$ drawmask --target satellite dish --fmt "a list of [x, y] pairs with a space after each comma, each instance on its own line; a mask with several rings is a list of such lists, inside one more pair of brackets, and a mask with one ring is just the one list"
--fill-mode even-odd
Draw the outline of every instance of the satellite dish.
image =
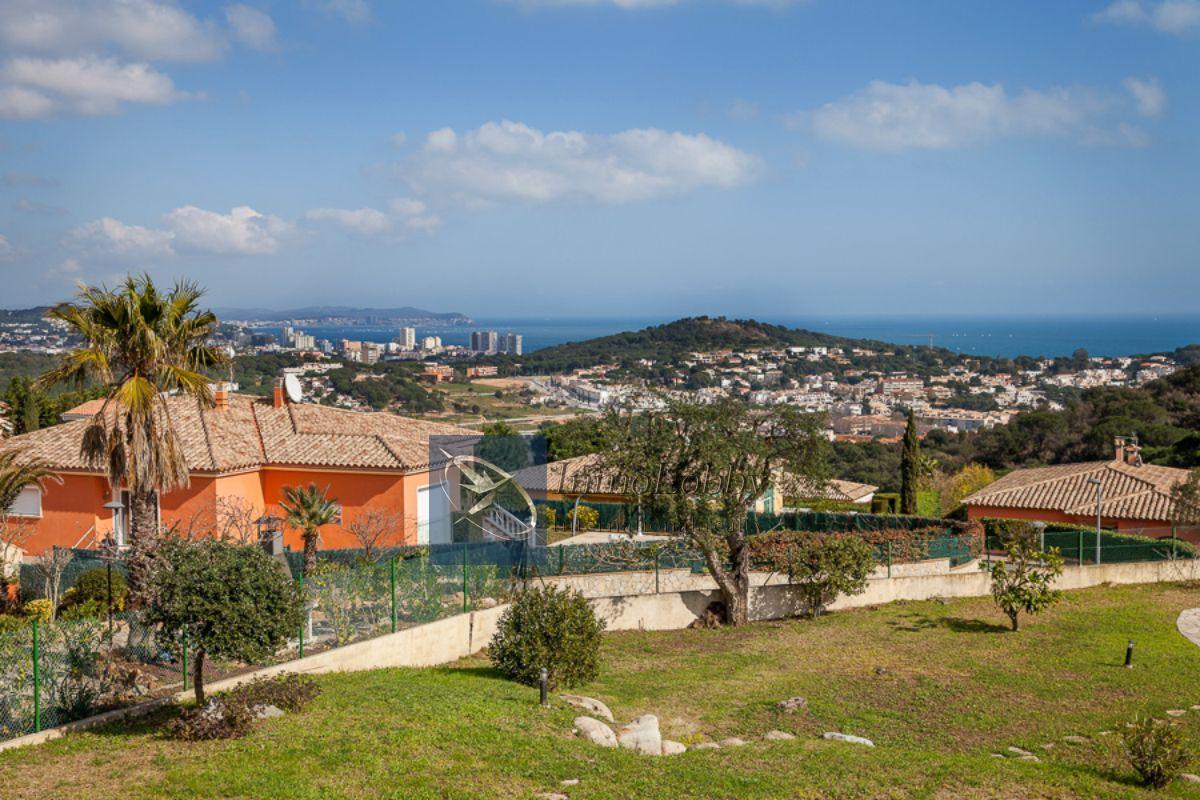
[[296, 374], [292, 373], [287, 373], [284, 377], [284, 386], [287, 396], [291, 402], [296, 403], [302, 402], [303, 394], [302, 386]]

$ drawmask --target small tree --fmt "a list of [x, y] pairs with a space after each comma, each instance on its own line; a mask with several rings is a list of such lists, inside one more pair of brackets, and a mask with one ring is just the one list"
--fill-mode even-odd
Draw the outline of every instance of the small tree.
[[191, 664], [196, 702], [205, 702], [203, 669], [206, 656], [252, 662], [272, 656], [301, 625], [301, 604], [297, 589], [281, 566], [258, 547], [216, 540], [193, 542], [171, 539], [161, 548], [161, 563], [152, 576], [153, 600], [149, 610], [149, 621], [160, 625], [164, 636], [177, 641], [186, 632], [190, 648]]
[[823, 536], [804, 533], [785, 532], [776, 534], [768, 534], [752, 539], [755, 560], [768, 566], [774, 571], [786, 573], [791, 584], [798, 586], [805, 601], [805, 609], [810, 618], [815, 618], [840, 595], [856, 595], [865, 591], [868, 577], [876, 565], [872, 547], [860, 537], [852, 535]]
[[1012, 631], [1018, 631], [1020, 613], [1037, 614], [1061, 600], [1061, 592], [1052, 588], [1054, 582], [1063, 572], [1063, 561], [1057, 547], [1044, 551], [1040, 550], [1031, 526], [1026, 526], [1013, 536], [1007, 546], [1007, 558], [993, 563], [990, 569], [992, 594], [997, 605], [1010, 618]]
[[320, 490], [315, 483], [310, 483], [307, 487], [295, 486], [284, 487], [282, 491], [283, 497], [279, 505], [285, 512], [288, 524], [301, 530], [304, 544], [303, 574], [307, 575], [311, 573], [315, 566], [320, 527], [335, 521], [340, 513], [337, 501], [328, 497], [328, 487]]
[[580, 505], [568, 511], [568, 521], [572, 526], [575, 532], [580, 533], [595, 529], [599, 523], [599, 512], [596, 508], [585, 505]]
[[377, 558], [379, 549], [402, 540], [403, 532], [403, 517], [385, 508], [368, 508], [357, 514], [347, 525], [347, 529], [363, 550], [364, 559], [373, 563]]
[[1184, 526], [1200, 525], [1200, 468], [1192, 471], [1187, 478], [1174, 486], [1171, 491], [1171, 520], [1173, 524]]
[[903, 515], [914, 515], [918, 513], [918, 493], [921, 470], [919, 440], [917, 433], [914, 414], [910, 409], [902, 444], [901, 467], [901, 497], [900, 510]]
[[41, 552], [35, 564], [38, 573], [43, 579], [45, 598], [51, 603], [51, 619], [56, 617], [62, 594], [62, 581], [64, 572], [74, 557], [73, 552], [69, 549], [53, 546]]
[[529, 685], [538, 685], [542, 668], [547, 669], [549, 686], [553, 689], [560, 685], [571, 687], [593, 680], [599, 673], [601, 635], [605, 624], [596, 617], [588, 601], [578, 592], [547, 586], [528, 589], [520, 593], [501, 617], [497, 631], [490, 644], [489, 655], [494, 666], [510, 679]]

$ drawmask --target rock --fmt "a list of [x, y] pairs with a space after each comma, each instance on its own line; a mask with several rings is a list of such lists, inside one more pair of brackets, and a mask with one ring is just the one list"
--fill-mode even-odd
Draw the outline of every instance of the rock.
[[808, 706], [806, 698], [800, 696], [796, 696], [791, 698], [777, 702], [775, 707], [783, 713], [790, 714], [794, 714], [798, 712], [806, 712]]
[[490, 597], [483, 597], [476, 601], [477, 608], [481, 610], [494, 608], [500, 603], [497, 599]]
[[746, 740], [736, 737], [727, 737], [719, 742], [720, 747], [739, 747], [747, 744]]
[[1050, 750], [1055, 747], [1055, 743], [1044, 743], [1039, 746], [1044, 750]]
[[534, 796], [540, 800], [569, 800], [568, 796], [564, 794], [556, 792], [543, 792]]
[[578, 785], [580, 783], [579, 779], [565, 779], [560, 782], [560, 786], [566, 787]]
[[707, 741], [696, 744], [691, 748], [694, 750], [720, 749], [721, 745], [715, 742]]
[[665, 756], [668, 755], [674, 755], [686, 752], [687, 748], [686, 746], [679, 742], [667, 740], [663, 740], [661, 746], [661, 754]]
[[255, 718], [260, 719], [264, 719], [280, 717], [284, 716], [285, 712], [277, 706], [270, 704], [256, 706], [254, 709]]
[[1004, 759], [1005, 755], [1001, 753], [994, 752], [990, 754], [992, 758], [997, 758]]
[[1031, 752], [1015, 746], [1010, 746], [1007, 748], [1007, 752], [1013, 755], [1022, 757], [1027, 756], [1033, 755]]
[[1191, 783], [1200, 783], [1200, 775], [1189, 773], [1181, 773], [1178, 777], [1178, 779], [1184, 782]]
[[1183, 716], [1187, 713], [1186, 710], [1180, 709], [1172, 709], [1165, 712], [1168, 716], [1175, 717], [1179, 717]]
[[1090, 741], [1087, 737], [1076, 735], [1063, 736], [1063, 741], [1067, 743], [1081, 745], [1090, 743]]
[[617, 737], [610, 727], [604, 723], [591, 717], [581, 716], [574, 719], [574, 727], [577, 732], [589, 741], [603, 747], [614, 748], [618, 746]]
[[764, 739], [771, 741], [776, 741], [793, 740], [796, 738], [793, 734], [777, 730], [771, 730], [764, 735]]
[[836, 732], [827, 732], [823, 734], [823, 738], [827, 740], [833, 740], [846, 742], [864, 745], [870, 747], [875, 747], [874, 743], [870, 740], [863, 737]]
[[1106, 730], [1104, 730], [1097, 733], [1097, 736], [1108, 736], [1112, 734], [1112, 731]]
[[1200, 704], [1194, 704], [1190, 706], [1191, 711], [1192, 710], [1200, 710]]
[[611, 710], [602, 702], [590, 697], [567, 694], [563, 694], [559, 697], [568, 704], [581, 709], [586, 710], [597, 716], [611, 723], [615, 721]]
[[696, 629], [712, 629], [719, 628], [725, 616], [725, 603], [718, 601], [713, 601], [707, 607], [701, 616], [691, 623], [689, 627]]
[[1019, 756], [1017, 760], [1025, 762], [1030, 762], [1039, 763], [1040, 759], [1035, 755], [1029, 754], [1027, 755]]
[[657, 717], [651, 713], [639, 717], [619, 729], [617, 733], [617, 741], [621, 747], [649, 755], [660, 755], [662, 751], [662, 740]]
[[884, 676], [890, 674], [889, 670], [882, 666], [877, 665], [874, 669], [875, 675], [880, 676]]

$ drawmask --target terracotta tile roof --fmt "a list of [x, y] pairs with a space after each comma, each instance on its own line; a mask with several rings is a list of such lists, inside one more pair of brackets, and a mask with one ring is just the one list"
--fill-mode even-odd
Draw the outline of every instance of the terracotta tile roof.
[[101, 410], [105, 401], [103, 398], [86, 401], [68, 410], [63, 412], [61, 416], [63, 420], [69, 420], [89, 418], [93, 416]]
[[[445, 462], [437, 453], [438, 436], [461, 442], [479, 436], [472, 431], [447, 424], [417, 420], [386, 413], [364, 413], [310, 404], [287, 404], [275, 409], [270, 399], [232, 393], [227, 408], [205, 408], [194, 398], [179, 396], [168, 398], [168, 411], [180, 441], [190, 470], [200, 472], [226, 472], [265, 466], [284, 466], [415, 471]], [[79, 453], [83, 431], [90, 422], [82, 418], [6, 440], [4, 448], [20, 448], [30, 456], [40, 458], [60, 469], [90, 469]]]
[[517, 483], [529, 491], [544, 491], [566, 494], [601, 494], [620, 493], [612, 483], [615, 476], [601, 465], [601, 456], [593, 454], [575, 457], [545, 464], [526, 467], [512, 474]]
[[856, 502], [878, 491], [878, 486], [837, 479], [828, 480], [819, 486], [810, 479], [797, 476], [787, 476], [780, 481], [779, 488], [785, 496], [805, 500], [826, 500], [840, 502]]
[[1051, 510], [1073, 515], [1093, 515], [1096, 511], [1096, 487], [1087, 481], [1098, 478], [1101, 482], [1101, 514], [1107, 518], [1168, 521], [1171, 517], [1170, 492], [1174, 485], [1186, 479], [1189, 474], [1188, 470], [1150, 465], [1133, 465], [1120, 461], [1071, 464], [1016, 470], [964, 499], [964, 504], [992, 508], [1010, 508]]

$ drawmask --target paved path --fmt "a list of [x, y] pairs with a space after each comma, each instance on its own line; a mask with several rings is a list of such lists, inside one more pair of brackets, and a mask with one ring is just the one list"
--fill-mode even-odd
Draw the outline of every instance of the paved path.
[[1200, 646], [1200, 608], [1193, 608], [1182, 611], [1177, 620], [1177, 627], [1181, 634], [1194, 643]]

